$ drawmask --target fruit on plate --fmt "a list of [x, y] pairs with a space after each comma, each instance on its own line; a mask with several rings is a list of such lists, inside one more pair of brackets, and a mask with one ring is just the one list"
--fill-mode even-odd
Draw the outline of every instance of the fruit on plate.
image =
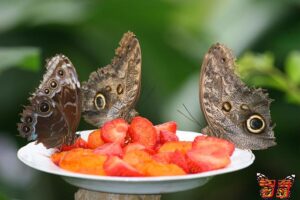
[[158, 152], [173, 152], [178, 151], [183, 153], [186, 154], [186, 152], [190, 150], [192, 147], [192, 142], [188, 141], [175, 141], [171, 142], [167, 142], [162, 145], [158, 150]]
[[59, 166], [64, 169], [67, 170], [80, 173], [99, 175], [105, 175], [105, 173], [103, 167], [105, 160], [106, 162], [107, 156], [93, 153], [93, 151], [89, 149], [76, 148], [71, 150], [70, 150], [63, 155], [59, 161]]
[[107, 122], [102, 126], [101, 131], [101, 136], [103, 140], [103, 141], [111, 143], [116, 142], [122, 144], [120, 145], [124, 145], [129, 125], [128, 124], [124, 119], [119, 118], [111, 121]]
[[101, 133], [101, 129], [96, 129], [98, 130], [95, 130], [89, 134], [87, 143], [87, 147], [91, 149], [95, 149], [95, 148], [99, 147], [104, 144], [104, 141], [102, 140]]
[[168, 131], [174, 133], [176, 133], [177, 127], [177, 123], [174, 121], [168, 121], [170, 122], [166, 122], [162, 124], [156, 125], [155, 127], [157, 131], [157, 132], [164, 131]]
[[67, 151], [71, 150], [75, 148], [87, 148], [88, 144], [87, 142], [80, 137], [78, 137], [75, 141], [75, 143], [71, 145], [62, 145], [61, 150], [63, 151]]
[[111, 156], [105, 161], [104, 166], [104, 171], [105, 171], [107, 175], [114, 176], [124, 176], [128, 177], [133, 176], [143, 176], [137, 169], [133, 167], [117, 156]]
[[205, 151], [211, 151], [211, 152], [215, 151], [220, 150], [227, 153], [230, 157], [232, 155], [235, 148], [233, 143], [230, 142], [226, 140], [214, 137], [209, 137], [205, 135], [200, 135], [202, 136], [197, 136], [194, 140], [192, 144], [192, 148], [195, 149]]
[[177, 134], [176, 136], [177, 125], [175, 121], [166, 122], [162, 124], [154, 126], [149, 120], [143, 117], [135, 117], [129, 125], [124, 119], [115, 119], [106, 123], [100, 128], [91, 132], [88, 137], [88, 142], [78, 137], [73, 145], [65, 146], [58, 152], [52, 154], [51, 159], [53, 163], [66, 170], [82, 173], [97, 175], [133, 177], [162, 176], [171, 176], [205, 172], [226, 167], [230, 164], [230, 157], [233, 153], [235, 148], [233, 144], [226, 140], [208, 136], [201, 135], [195, 138], [194, 141], [179, 141]]
[[152, 123], [148, 119], [141, 117], [135, 117], [132, 121], [128, 130], [130, 138], [131, 138], [132, 142], [136, 142], [141, 144], [148, 148], [154, 148], [157, 142], [157, 132], [155, 128]]

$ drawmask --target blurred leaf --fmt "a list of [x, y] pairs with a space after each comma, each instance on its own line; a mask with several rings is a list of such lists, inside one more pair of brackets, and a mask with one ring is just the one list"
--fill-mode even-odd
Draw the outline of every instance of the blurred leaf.
[[288, 84], [284, 78], [276, 74], [273, 74], [269, 76], [268, 75], [256, 74], [252, 74], [251, 78], [247, 79], [247, 81], [246, 82], [252, 85], [268, 87], [277, 89], [281, 90], [285, 90], [289, 87]]
[[299, 51], [295, 51], [291, 53], [290, 53], [287, 58], [286, 62], [285, 67], [286, 72], [291, 81], [295, 82], [296, 84], [300, 84], [300, 53]]
[[0, 200], [7, 200], [8, 198], [4, 195], [6, 194], [4, 194], [0, 192]]
[[[73, 0], [69, 0], [43, 1], [38, 1], [34, 0], [36, 1], [36, 5], [35, 6], [31, 6], [27, 13], [26, 13], [30, 22], [31, 23], [36, 25], [39, 24], [55, 23], [62, 24], [73, 24], [83, 20], [86, 16], [87, 12], [87, 2], [83, 1], [78, 1], [74, 2]], [[55, 10], [55, 14], [53, 13]]]
[[272, 70], [272, 69], [274, 66], [274, 58], [272, 54], [270, 53], [260, 54], [256, 54], [248, 52], [249, 53], [244, 54], [238, 61], [238, 72], [241, 76], [242, 77], [248, 77], [253, 71], [262, 72], [266, 72]]
[[292, 90], [288, 92], [286, 96], [288, 102], [293, 103], [299, 104], [300, 100], [300, 93]]
[[0, 48], [0, 73], [4, 70], [10, 67], [16, 67], [16, 66], [27, 70], [36, 71], [39, 69], [40, 65], [40, 51], [38, 48], [30, 47], [14, 47], [10, 48]]
[[46, 1], [32, 0], [28, 0], [20, 1], [12, 0], [10, 1], [0, 1], [1, 4], [0, 9], [0, 32], [10, 30], [20, 25], [41, 25], [53, 23], [60, 24], [72, 24], [77, 23], [85, 19], [87, 14], [88, 2], [83, 1], [63, 0]]
[[281, 91], [285, 93], [287, 98], [287, 102], [300, 104], [300, 90], [299, 86], [300, 80], [300, 52], [294, 52], [289, 55], [287, 60], [285, 68], [287, 73], [284, 73], [274, 66], [274, 59], [273, 55], [269, 53], [259, 54], [247, 53], [243, 56], [237, 61], [238, 65], [238, 71], [246, 82], [256, 86], [261, 86], [273, 88]]

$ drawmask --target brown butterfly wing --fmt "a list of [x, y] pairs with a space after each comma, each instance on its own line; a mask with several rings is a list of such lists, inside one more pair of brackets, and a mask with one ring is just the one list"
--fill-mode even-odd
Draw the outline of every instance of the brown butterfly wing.
[[120, 42], [120, 46], [116, 49], [114, 58], [111, 64], [99, 69], [91, 74], [88, 81], [82, 83], [82, 113], [85, 120], [92, 125], [99, 127], [107, 121], [117, 118], [123, 118], [129, 122], [133, 116], [137, 115], [137, 112], [133, 109], [139, 97], [141, 84], [141, 51], [139, 43], [137, 39], [133, 33], [127, 31], [123, 36]]
[[264, 149], [276, 144], [270, 114], [270, 103], [271, 101], [266, 93], [261, 89], [248, 88], [234, 72], [235, 65], [234, 63], [235, 59], [230, 50], [221, 44], [214, 44], [209, 50], [204, 59], [201, 70], [200, 79], [200, 86], [199, 97], [202, 111], [207, 121], [208, 125], [202, 132], [206, 134], [213, 135], [219, 137], [225, 138], [235, 143], [236, 147], [244, 149]]
[[75, 137], [75, 132], [80, 120], [81, 111], [80, 107], [81, 105], [80, 84], [74, 67], [68, 58], [63, 55], [58, 55], [49, 60], [46, 66], [47, 71], [43, 78], [43, 80], [40, 85], [30, 99], [31, 104], [24, 109], [21, 115], [21, 123], [18, 124], [18, 129], [21, 136], [25, 137], [29, 140], [37, 140], [37, 143], [43, 143], [45, 147], [49, 148], [61, 146], [63, 144], [73, 144]]

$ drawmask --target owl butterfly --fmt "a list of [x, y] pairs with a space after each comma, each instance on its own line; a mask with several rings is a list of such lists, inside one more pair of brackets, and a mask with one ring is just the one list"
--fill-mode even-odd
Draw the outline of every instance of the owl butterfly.
[[59, 147], [63, 144], [71, 145], [75, 139], [75, 132], [79, 124], [81, 113], [81, 108], [80, 83], [79, 83], [76, 71], [70, 60], [65, 55], [56, 55], [46, 63], [46, 68], [47, 70], [43, 77], [43, 79], [39, 86], [29, 99], [30, 105], [25, 107], [21, 115], [21, 123], [18, 123], [18, 130], [21, 136], [25, 137], [29, 140], [35, 140], [39, 143], [41, 143], [47, 148]]
[[227, 139], [233, 142], [237, 148], [258, 150], [267, 148], [276, 144], [271, 121], [270, 110], [270, 105], [271, 101], [268, 97], [268, 95], [264, 90], [247, 87], [235, 73], [234, 69], [235, 67], [235, 59], [230, 50], [221, 44], [217, 43], [211, 47], [206, 55], [205, 55], [200, 74], [200, 85], [199, 96], [201, 109], [206, 119], [208, 126], [203, 129], [202, 133]]
[[117, 118], [123, 118], [129, 122], [134, 116], [138, 115], [134, 108], [139, 96], [141, 83], [141, 51], [139, 43], [135, 35], [131, 32], [127, 32], [123, 36], [119, 44], [120, 45], [115, 51], [115, 56], [112, 61], [112, 63], [91, 73], [88, 81], [82, 83], [82, 115], [87, 122], [95, 126], [100, 127], [107, 121]]
[[[282, 199], [286, 200], [290, 198], [291, 190], [292, 187], [295, 179], [295, 175], [293, 174], [289, 176], [288, 175], [285, 179], [279, 180], [278, 181], [269, 179], [264, 175], [260, 173], [257, 173], [257, 180], [260, 187], [261, 187], [260, 192], [260, 196], [265, 200], [273, 199], [275, 197], [278, 199]], [[277, 186], [276, 184], [277, 181]]]

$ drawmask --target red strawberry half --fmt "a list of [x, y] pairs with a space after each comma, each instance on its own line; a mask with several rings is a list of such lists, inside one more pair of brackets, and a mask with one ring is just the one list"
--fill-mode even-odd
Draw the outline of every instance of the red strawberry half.
[[88, 146], [87, 142], [80, 137], [78, 137], [75, 141], [75, 143], [71, 145], [62, 145], [61, 150], [62, 151], [67, 151], [77, 148], [87, 148]]
[[123, 119], [120, 118], [107, 122], [102, 126], [101, 131], [101, 136], [104, 142], [117, 142], [121, 144], [122, 145], [124, 144], [127, 133], [128, 127], [129, 126], [127, 122]]
[[103, 167], [106, 174], [112, 176], [124, 176], [128, 177], [137, 176], [142, 176], [142, 174], [136, 169], [118, 157], [116, 156], [110, 156], [105, 162]]
[[170, 121], [162, 124], [156, 125], [155, 124], [155, 128], [156, 128], [158, 132], [163, 131], [167, 131], [171, 132], [176, 133], [177, 127], [177, 123], [174, 121]]
[[211, 152], [220, 150], [225, 152], [230, 156], [231, 156], [235, 148], [234, 144], [224, 139], [216, 138], [217, 137], [203, 136], [197, 136], [192, 144], [192, 149], [204, 151], [208, 151]]
[[134, 142], [139, 143], [143, 145], [147, 148], [154, 148], [155, 145], [157, 141], [157, 134], [156, 130], [153, 125], [148, 119], [141, 117], [135, 117], [132, 121], [131, 123], [128, 131], [133, 143]]
[[114, 156], [121, 156], [123, 155], [123, 151], [121, 146], [120, 143], [114, 142], [116, 143], [106, 143], [97, 148], [93, 151], [95, 154], [99, 154], [111, 156], [113, 155]]
[[186, 172], [188, 172], [189, 171], [187, 161], [185, 155], [179, 151], [174, 151], [176, 152], [166, 152], [158, 153], [153, 156], [153, 158], [155, 161], [167, 164], [175, 164], [180, 167]]
[[161, 130], [159, 135], [160, 139], [160, 143], [163, 144], [166, 142], [179, 141], [179, 139], [176, 134], [176, 133], [169, 131], [165, 130]]
[[200, 151], [192, 149], [193, 150], [188, 151], [186, 155], [187, 155], [187, 161], [190, 173], [196, 173], [208, 171], [222, 168], [227, 166], [230, 162], [230, 158], [227, 153], [221, 150], [213, 152], [209, 154], [208, 153], [204, 153]]

